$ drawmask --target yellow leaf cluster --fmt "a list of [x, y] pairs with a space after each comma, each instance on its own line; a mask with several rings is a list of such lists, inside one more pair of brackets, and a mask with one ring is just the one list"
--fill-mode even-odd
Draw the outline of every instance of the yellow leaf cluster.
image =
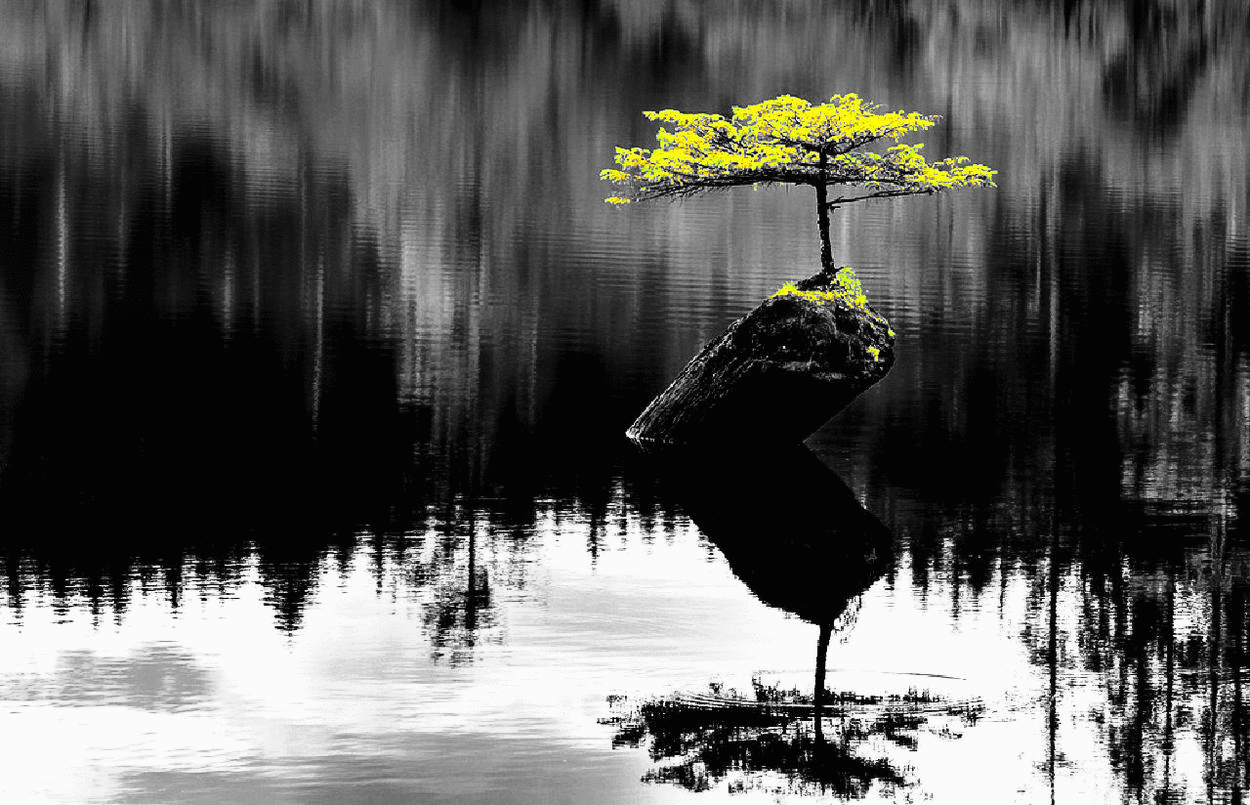
[[[616, 168], [603, 170], [600, 177], [629, 189], [635, 199], [688, 195], [705, 190], [757, 183], [846, 184], [897, 194], [929, 192], [954, 187], [992, 185], [994, 171], [960, 157], [929, 164], [920, 153], [921, 146], [895, 145], [882, 153], [871, 152], [849, 153], [882, 140], [896, 142], [906, 134], [933, 126], [937, 118], [913, 112], [886, 112], [853, 94], [833, 96], [828, 103], [814, 104], [788, 94], [746, 107], [734, 107], [730, 120], [718, 114], [690, 114], [671, 109], [645, 112], [646, 118], [672, 126], [658, 130], [656, 149], [616, 148]], [[620, 203], [621, 196], [613, 196], [610, 203]]]
[[[795, 295], [821, 306], [838, 301], [889, 328], [888, 321], [869, 307], [867, 297], [863, 290], [862, 285], [851, 267], [842, 267], [836, 274], [828, 290], [799, 290], [794, 282], [788, 282], [775, 292], [773, 296]], [[888, 329], [889, 335], [894, 336], [893, 329]]]

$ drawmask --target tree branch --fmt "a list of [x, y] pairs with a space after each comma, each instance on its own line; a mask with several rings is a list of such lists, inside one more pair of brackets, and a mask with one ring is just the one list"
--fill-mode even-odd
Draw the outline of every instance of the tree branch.
[[757, 184], [809, 184], [815, 186], [820, 177], [814, 170], [759, 170], [724, 173], [720, 175], [705, 176], [683, 170], [674, 166], [665, 166], [665, 171], [682, 180], [678, 183], [664, 182], [648, 183], [642, 180], [634, 184], [639, 200], [692, 195], [705, 191]]
[[835, 147], [834, 154], [839, 155], [858, 149], [884, 138], [892, 136], [901, 129], [905, 130], [905, 127], [897, 126], [874, 133], [871, 136], [858, 138], [851, 138], [848, 144], [844, 147]]
[[911, 195], [931, 195], [939, 191], [935, 188], [929, 189], [910, 190], [904, 189], [878, 192], [862, 196], [846, 197], [839, 197], [830, 201], [826, 202], [826, 207], [833, 208], [843, 204], [872, 199], [881, 198]]

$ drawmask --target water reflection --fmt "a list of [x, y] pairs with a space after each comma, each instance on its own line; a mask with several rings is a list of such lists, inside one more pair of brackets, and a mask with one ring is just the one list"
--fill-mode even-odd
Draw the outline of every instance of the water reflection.
[[827, 659], [832, 632], [849, 629], [862, 594], [892, 566], [892, 536], [826, 465], [803, 445], [753, 452], [658, 452], [651, 460], [662, 465], [669, 486], [697, 525], [725, 557], [732, 571], [760, 601], [818, 626], [814, 679], [808, 693], [753, 679], [753, 698], [713, 685], [709, 695], [645, 701], [633, 712], [617, 717], [616, 745], [649, 743], [650, 757], [659, 763], [643, 780], [674, 783], [699, 792], [724, 784], [730, 792], [769, 786], [760, 777], [779, 774], [787, 791], [862, 797], [872, 787], [903, 785], [903, 774], [887, 758], [863, 756], [870, 737], [885, 734], [900, 741], [927, 721], [915, 706], [920, 698], [894, 698], [894, 706], [875, 713], [857, 705], [869, 700], [852, 692], [831, 693], [826, 687]]
[[[1092, 714], [1108, 749], [1109, 762], [1133, 798], [1164, 802], [1187, 800], [1197, 793], [1239, 801], [1247, 791], [1247, 757], [1243, 695], [1246, 629], [1245, 602], [1248, 565], [1245, 547], [1231, 543], [1221, 517], [1193, 519], [1191, 528], [1177, 528], [1174, 518], [1155, 516], [1142, 523], [1141, 538], [1163, 549], [1161, 556], [1107, 561], [1110, 557], [1088, 557], [1078, 581], [1059, 558], [1052, 560], [1051, 580], [1037, 620], [1046, 619], [1048, 640], [1036, 650], [1035, 659], [1048, 667], [1052, 678], [1089, 676], [1101, 689], [1101, 702]], [[1059, 683], [1053, 722], [1063, 718], [1067, 697], [1077, 698], [1076, 685]], [[1062, 752], [1065, 725], [1055, 724], [1060, 736], [1052, 735], [1052, 752]], [[1060, 614], [1068, 607], [1078, 607], [1079, 619]]]

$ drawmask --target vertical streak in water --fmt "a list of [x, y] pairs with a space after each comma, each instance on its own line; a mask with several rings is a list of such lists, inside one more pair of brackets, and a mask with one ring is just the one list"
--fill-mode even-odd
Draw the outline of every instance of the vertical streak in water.
[[1000, 590], [999, 588], [998, 617], [1000, 622], [1005, 621], [1005, 613], [1007, 597], [1006, 596], [1008, 585], [1008, 570], [1009, 562], [1005, 555], [999, 557], [998, 561]]
[[262, 328], [261, 309], [261, 265], [259, 240], [253, 239], [252, 243], [251, 266], [251, 289], [252, 293], [251, 306], [251, 318], [253, 333], [255, 335], [259, 334]]
[[1057, 476], [1058, 452], [1054, 424], [1057, 420], [1056, 407], [1060, 404], [1056, 393], [1058, 368], [1059, 310], [1057, 262], [1052, 242], [1050, 191], [1052, 178], [1041, 181], [1038, 206], [1040, 240], [1038, 247], [1039, 272], [1045, 277], [1049, 355], [1049, 385], [1051, 397], [1051, 455], [1050, 556], [1048, 574], [1049, 602], [1048, 615], [1049, 635], [1047, 651], [1048, 655], [1048, 766], [1050, 790], [1050, 805], [1055, 805], [1056, 798], [1055, 781], [1057, 755], [1058, 699], [1057, 685], [1058, 637], [1057, 599], [1059, 583], [1059, 531], [1058, 498], [1059, 480]]
[[[1231, 390], [1235, 395], [1236, 360], [1236, 348], [1232, 341], [1233, 327], [1233, 305], [1229, 303], [1229, 291], [1217, 292], [1220, 320], [1215, 342], [1215, 369], [1213, 403], [1213, 434], [1215, 470], [1214, 477], [1218, 514], [1222, 528], [1230, 505], [1228, 489], [1234, 478], [1235, 453], [1230, 453], [1227, 435], [1237, 430], [1235, 396], [1230, 401], [1227, 396]], [[1228, 276], [1229, 266], [1226, 260], [1212, 260], [1211, 284], [1214, 289], [1229, 289]]]
[[476, 553], [477, 521], [474, 509], [470, 507], [469, 512], [468, 554], [468, 573], [467, 598], [465, 612], [465, 630], [471, 644], [477, 626], [477, 604], [478, 592], [476, 586]]
[[1242, 769], [1246, 762], [1245, 717], [1242, 690], [1241, 673], [1245, 663], [1244, 627], [1245, 623], [1245, 589], [1237, 587], [1232, 590], [1230, 596], [1230, 613], [1229, 620], [1232, 643], [1230, 664], [1232, 673], [1233, 700], [1231, 717], [1234, 747], [1232, 802], [1239, 804], [1242, 800]]
[[1209, 717], [1205, 732], [1205, 771], [1208, 803], [1213, 803], [1218, 770], [1217, 755], [1219, 676], [1221, 664], [1221, 596], [1224, 570], [1225, 523], [1223, 518], [1224, 506], [1218, 505], [1214, 513], [1209, 539], [1209, 552], [1212, 570], [1209, 580], [1211, 591], [1210, 647], [1208, 657], [1209, 705]]
[[[313, 362], [311, 384], [311, 411], [312, 427], [315, 433], [318, 427], [323, 376], [324, 346], [325, 262], [325, 251], [321, 239], [317, 238], [316, 257], [311, 304], [313, 320]], [[302, 160], [298, 178], [300, 201], [300, 273], [303, 274], [303, 263], [308, 253], [308, 216], [309, 196], [308, 187], [309, 181], [307, 165]]]
[[160, 138], [161, 148], [161, 163], [165, 210], [172, 210], [172, 178], [173, 172], [172, 157], [172, 127], [171, 114], [167, 108], [161, 118]]
[[1048, 702], [1048, 772], [1050, 792], [1050, 805], [1055, 805], [1056, 799], [1055, 783], [1056, 779], [1057, 733], [1058, 710], [1057, 703], [1057, 672], [1058, 650], [1057, 621], [1057, 597], [1059, 582], [1058, 553], [1059, 555], [1058, 525], [1052, 508], [1051, 527], [1052, 532], [1048, 573], [1048, 589], [1049, 597], [1048, 616], [1049, 634], [1047, 650], [1047, 658], [1049, 673]]
[[318, 426], [323, 372], [324, 348], [324, 308], [325, 286], [325, 251], [319, 244], [317, 250], [317, 266], [315, 274], [314, 312], [314, 356], [312, 386], [312, 425], [315, 433]]
[[1175, 656], [1174, 658], [1175, 636], [1175, 568], [1170, 562], [1167, 566], [1167, 595], [1166, 599], [1167, 613], [1165, 660], [1165, 718], [1163, 743], [1164, 771], [1162, 801], [1167, 802], [1171, 786], [1171, 771], [1174, 749], [1173, 722], [1172, 713], [1174, 698]]
[[[486, 301], [492, 288], [490, 270], [488, 235], [485, 224], [489, 212], [485, 207], [483, 195], [485, 167], [482, 147], [473, 148], [473, 208], [472, 225], [475, 242], [475, 285], [476, 293], [471, 306], [473, 320], [470, 332], [470, 358], [475, 367], [469, 381], [475, 393], [472, 411], [478, 411], [482, 396], [482, 384], [481, 363], [483, 350], [482, 335], [488, 310]], [[473, 96], [473, 117], [478, 131], [485, 131], [487, 118], [485, 96], [481, 89], [488, 81], [484, 61], [480, 61], [474, 82], [478, 89]], [[470, 480], [475, 489], [481, 483], [483, 470], [488, 462], [488, 439], [475, 439], [476, 460]]]
[[222, 301], [224, 332], [224, 337], [229, 340], [234, 332], [236, 281], [234, 246], [233, 242], [228, 240], [225, 246], [223, 260], [223, 280]]
[[[120, 188], [117, 212], [117, 229], [116, 234], [117, 244], [116, 289], [118, 293], [124, 291], [127, 269], [127, 205], [129, 190], [129, 174], [124, 157], [121, 162], [119, 181]], [[124, 152], [119, 147], [119, 153]]]
[[[1056, 387], [1059, 344], [1059, 324], [1058, 320], [1059, 300], [1057, 261], [1051, 239], [1052, 235], [1050, 193], [1055, 177], [1051, 176], [1041, 182], [1039, 203], [1040, 235], [1039, 263], [1046, 280], [1048, 302], [1049, 384], [1053, 396]], [[1052, 413], [1052, 423], [1056, 420]]]
[[68, 233], [65, 155], [65, 146], [61, 143], [57, 163], [57, 199], [56, 203], [57, 239], [57, 309], [56, 313], [58, 330], [62, 330], [66, 325], [68, 238]]

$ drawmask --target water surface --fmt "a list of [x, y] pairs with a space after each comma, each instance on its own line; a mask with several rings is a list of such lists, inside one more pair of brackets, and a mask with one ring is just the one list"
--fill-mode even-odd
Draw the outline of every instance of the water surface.
[[[713, 11], [689, 2], [408, 4], [323, 1], [301, 4], [6, 3], [0, 11], [0, 557], [0, 798], [17, 802], [666, 802], [671, 801], [1240, 802], [1250, 782], [1244, 702], [1248, 554], [1241, 514], [1250, 499], [1250, 289], [1247, 19], [1236, 4], [763, 3]], [[931, 156], [967, 154], [1000, 170], [998, 190], [848, 207], [834, 215], [833, 246], [901, 336], [893, 372], [788, 458], [714, 464], [733, 484], [692, 487], [632, 452], [622, 431], [704, 342], [784, 282], [816, 270], [818, 246], [811, 198], [799, 189], [742, 190], [679, 203], [611, 210], [597, 176], [616, 146], [648, 143], [647, 108], [717, 111], [786, 93], [817, 99], [844, 92], [944, 117], [925, 139]], [[820, 750], [804, 714], [824, 629], [828, 688], [841, 695]], [[793, 709], [740, 706], [758, 691]], [[863, 553], [881, 529], [890, 550]]]

